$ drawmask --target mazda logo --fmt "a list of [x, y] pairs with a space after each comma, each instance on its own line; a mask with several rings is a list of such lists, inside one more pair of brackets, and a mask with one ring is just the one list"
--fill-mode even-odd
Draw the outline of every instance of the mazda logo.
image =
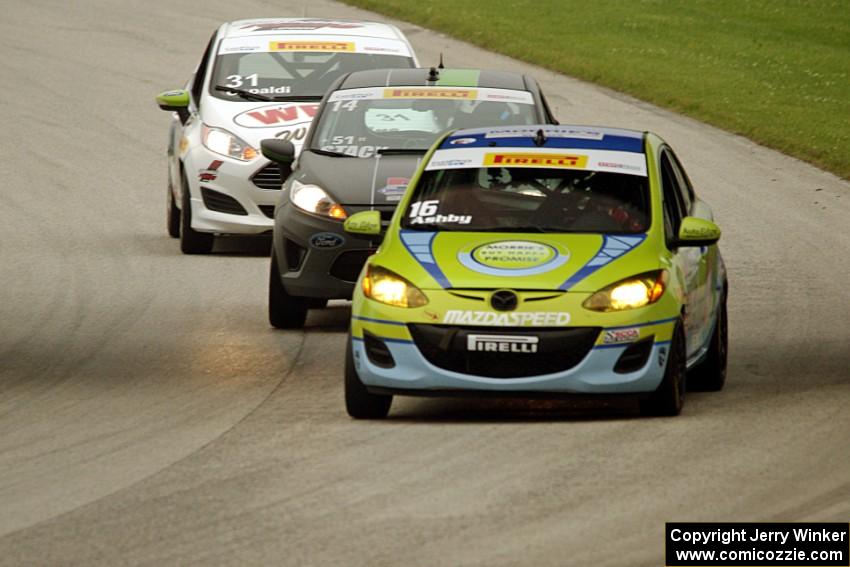
[[507, 290], [500, 290], [495, 292], [491, 295], [490, 302], [492, 308], [498, 311], [511, 311], [517, 308], [518, 302], [518, 297], [514, 292]]

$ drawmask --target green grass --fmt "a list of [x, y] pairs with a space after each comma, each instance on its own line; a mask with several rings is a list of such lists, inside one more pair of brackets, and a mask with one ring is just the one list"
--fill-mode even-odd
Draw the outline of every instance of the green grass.
[[345, 0], [352, 4], [449, 34], [482, 47], [608, 87], [691, 116], [795, 156], [850, 180], [850, 2], [819, 0], [590, 0]]

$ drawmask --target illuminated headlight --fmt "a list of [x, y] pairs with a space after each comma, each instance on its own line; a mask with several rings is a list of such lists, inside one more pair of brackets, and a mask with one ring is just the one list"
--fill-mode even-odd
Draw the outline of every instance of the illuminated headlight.
[[257, 150], [235, 135], [223, 129], [210, 127], [202, 124], [202, 141], [205, 147], [213, 152], [242, 161], [249, 161], [255, 159], [258, 154]]
[[663, 295], [666, 288], [667, 276], [666, 270], [659, 270], [642, 274], [619, 281], [595, 293], [584, 301], [583, 306], [587, 309], [606, 312], [633, 309], [656, 303]]
[[362, 281], [362, 289], [365, 296], [378, 302], [398, 307], [408, 307], [412, 308], [424, 306], [428, 303], [427, 297], [419, 289], [402, 277], [384, 268], [369, 266], [366, 275]]
[[337, 203], [329, 196], [325, 190], [316, 185], [299, 183], [298, 181], [293, 180], [290, 191], [290, 199], [294, 205], [307, 212], [314, 214], [326, 216], [338, 220], [343, 220], [348, 216], [343, 207]]

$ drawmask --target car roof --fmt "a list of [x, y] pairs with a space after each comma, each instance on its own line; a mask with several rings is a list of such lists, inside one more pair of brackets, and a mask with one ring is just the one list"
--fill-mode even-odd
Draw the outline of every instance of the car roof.
[[416, 68], [412, 69], [382, 69], [359, 71], [347, 75], [338, 86], [336, 90], [375, 87], [418, 86], [451, 87], [471, 87], [494, 88], [514, 90], [529, 90], [529, 80], [525, 75], [511, 72], [471, 69], [437, 69], [438, 79], [434, 81], [430, 70], [425, 68]]
[[226, 23], [221, 27], [220, 38], [245, 37], [251, 37], [261, 35], [274, 35], [279, 36], [285, 34], [313, 35], [354, 36], [399, 40], [405, 41], [403, 34], [393, 25], [375, 22], [338, 19], [306, 18], [264, 18], [239, 20]]
[[[444, 139], [439, 148], [443, 150], [482, 147], [490, 147], [526, 149], [530, 148], [553, 149], [563, 148], [578, 149], [592, 149], [640, 153], [644, 153], [644, 132], [634, 130], [602, 127], [574, 125], [542, 125], [488, 127], [458, 130], [450, 134]], [[539, 145], [538, 137], [541, 130], [546, 141]]]

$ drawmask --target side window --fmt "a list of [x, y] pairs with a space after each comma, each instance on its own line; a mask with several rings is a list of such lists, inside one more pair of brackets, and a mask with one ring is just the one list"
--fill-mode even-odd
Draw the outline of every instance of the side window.
[[666, 150], [662, 150], [660, 161], [660, 168], [663, 194], [665, 223], [665, 231], [667, 238], [668, 245], [677, 237], [682, 218], [685, 216], [685, 207], [679, 187], [678, 179], [674, 170], [668, 152]]
[[217, 32], [214, 32], [208, 44], [196, 71], [192, 84], [191, 93], [196, 107], [200, 107], [200, 103], [202, 91], [208, 65], [211, 58]]
[[694, 191], [691, 183], [684, 169], [673, 151], [668, 148], [671, 164], [677, 176], [679, 186], [681, 190], [681, 195], [685, 205], [684, 211], [688, 214], [690, 213], [692, 204], [695, 199]]

